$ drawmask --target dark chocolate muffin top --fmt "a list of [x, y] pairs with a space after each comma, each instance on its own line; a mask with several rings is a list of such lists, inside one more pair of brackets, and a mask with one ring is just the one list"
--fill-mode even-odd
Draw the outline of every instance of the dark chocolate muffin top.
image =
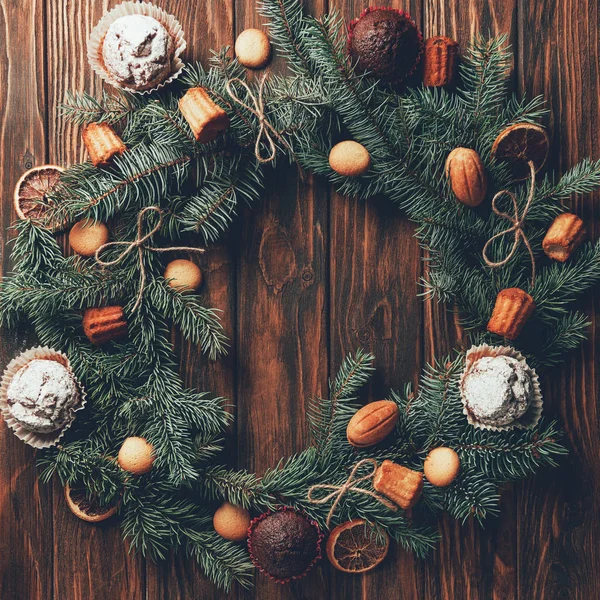
[[359, 71], [368, 71], [385, 82], [398, 84], [414, 71], [419, 61], [422, 50], [422, 37], [415, 24], [405, 12], [388, 8], [367, 8], [360, 17], [351, 23], [349, 29], [348, 51], [351, 58]]
[[304, 516], [290, 510], [281, 510], [262, 517], [252, 525], [249, 540], [250, 551], [254, 562], [258, 567], [272, 577], [278, 580], [286, 580], [303, 576], [310, 568], [314, 562], [320, 555], [320, 548], [321, 536], [316, 525]]

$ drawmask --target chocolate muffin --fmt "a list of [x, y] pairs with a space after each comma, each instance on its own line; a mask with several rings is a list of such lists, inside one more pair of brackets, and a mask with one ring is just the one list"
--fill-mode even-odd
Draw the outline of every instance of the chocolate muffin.
[[349, 26], [348, 53], [359, 71], [367, 71], [387, 83], [397, 84], [403, 81], [406, 77], [414, 72], [420, 59], [423, 48], [422, 35], [408, 14], [402, 11], [390, 8], [378, 8], [372, 7], [365, 9], [358, 19], [354, 20]]
[[321, 556], [321, 544], [322, 536], [316, 523], [289, 508], [284, 508], [272, 513], [265, 513], [252, 522], [248, 542], [251, 558], [256, 567], [276, 581], [283, 583], [303, 577]]

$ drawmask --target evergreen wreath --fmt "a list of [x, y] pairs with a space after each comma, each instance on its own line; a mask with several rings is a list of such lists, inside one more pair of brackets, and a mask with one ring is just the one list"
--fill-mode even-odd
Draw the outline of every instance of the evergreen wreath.
[[[211, 581], [228, 590], [234, 581], [249, 586], [253, 566], [246, 548], [220, 537], [213, 529], [210, 501], [223, 500], [262, 512], [286, 506], [302, 511], [326, 530], [332, 505], [311, 503], [307, 492], [314, 485], [343, 486], [351, 469], [362, 459], [392, 460], [420, 472], [430, 449], [444, 445], [456, 450], [462, 463], [459, 477], [445, 489], [424, 482], [423, 499], [408, 516], [404, 510], [393, 511], [370, 495], [348, 490], [334, 507], [333, 524], [360, 517], [422, 557], [437, 543], [436, 515], [443, 510], [462, 521], [472, 516], [481, 522], [498, 511], [498, 485], [526, 477], [542, 466], [555, 466], [557, 457], [565, 452], [556, 423], [542, 420], [535, 428], [488, 432], [473, 428], [464, 418], [458, 383], [465, 364], [464, 351], [438, 361], [424, 370], [418, 390], [391, 391], [389, 398], [398, 406], [400, 417], [393, 434], [375, 448], [357, 449], [346, 440], [346, 425], [359, 407], [358, 392], [372, 372], [373, 356], [361, 350], [345, 358], [325, 397], [312, 400], [307, 414], [313, 445], [260, 476], [211, 464], [221, 451], [223, 434], [230, 421], [226, 400], [183, 387], [169, 335], [171, 323], [213, 360], [225, 353], [227, 343], [216, 309], [206, 308], [195, 295], [185, 295], [167, 285], [162, 257], [154, 252], [131, 253], [114, 265], [100, 269], [93, 259], [65, 258], [52, 232], [38, 221], [17, 222], [12, 258], [16, 271], [2, 282], [2, 325], [32, 324], [41, 343], [65, 352], [88, 395], [88, 404], [58, 446], [40, 453], [41, 479], [46, 482], [56, 473], [63, 484], [80, 485], [101, 505], [119, 504], [123, 533], [145, 555], [163, 559], [171, 548], [181, 548], [197, 559]], [[456, 147], [474, 148], [489, 175], [489, 196], [502, 189], [512, 192], [522, 213], [529, 191], [527, 182], [514, 182], [508, 167], [490, 156], [493, 141], [509, 124], [538, 122], [544, 115], [542, 99], [520, 100], [506, 94], [511, 56], [504, 37], [474, 40], [460, 66], [460, 82], [455, 91], [417, 86], [397, 91], [357, 72], [345, 52], [346, 29], [336, 13], [318, 18], [306, 16], [297, 0], [262, 0], [260, 10], [268, 19], [271, 39], [290, 67], [289, 76], [269, 76], [261, 90], [266, 118], [274, 130], [278, 157], [294, 161], [303, 169], [328, 178], [341, 193], [365, 198], [383, 193], [416, 223], [416, 235], [429, 255], [423, 293], [457, 306], [473, 343], [499, 344], [504, 338], [481, 330], [490, 318], [498, 291], [510, 287], [527, 288], [529, 256], [521, 245], [501, 269], [490, 270], [480, 253], [486, 241], [507, 229], [506, 221], [494, 212], [471, 209], [456, 202], [444, 171], [446, 157]], [[240, 202], [253, 203], [260, 197], [270, 164], [257, 160], [255, 146], [262, 124], [251, 107], [260, 90], [225, 48], [213, 57], [208, 71], [201, 64], [187, 65], [185, 75], [166, 91], [140, 96], [122, 92], [97, 99], [85, 94], [68, 96], [62, 113], [77, 124], [108, 123], [116, 127], [128, 150], [101, 170], [88, 162], [69, 167], [51, 196], [44, 222], [68, 224], [86, 218], [110, 223], [115, 241], [135, 240], [137, 215], [145, 207], [160, 207], [163, 221], [151, 244], [165, 248], [197, 233], [205, 244], [213, 242], [230, 226]], [[600, 280], [600, 244], [587, 243], [565, 264], [543, 262], [541, 240], [551, 221], [564, 210], [562, 200], [600, 188], [600, 161], [585, 160], [557, 180], [548, 174], [536, 183], [532, 205], [522, 225], [540, 267], [532, 294], [537, 308], [515, 345], [537, 369], [555, 365], [584, 339], [587, 318], [572, 307], [575, 300]], [[177, 105], [184, 92], [191, 87], [203, 87], [230, 118], [230, 128], [212, 143], [198, 144]], [[123, 304], [128, 324], [129, 338], [98, 350], [81, 332], [82, 308]], [[327, 155], [335, 142], [349, 137], [363, 144], [373, 163], [364, 177], [344, 177], [332, 171]], [[150, 474], [131, 478], [114, 460], [125, 437], [141, 435], [153, 446], [156, 458]], [[510, 235], [495, 241], [489, 253], [494, 261], [510, 253]], [[227, 87], [236, 78], [248, 85], [235, 87], [240, 102], [233, 101]], [[139, 307], [134, 310], [142, 270], [147, 277]], [[104, 255], [115, 260], [120, 252], [112, 247]], [[263, 137], [260, 150], [267, 156], [270, 148]], [[159, 222], [150, 214], [148, 231]]]

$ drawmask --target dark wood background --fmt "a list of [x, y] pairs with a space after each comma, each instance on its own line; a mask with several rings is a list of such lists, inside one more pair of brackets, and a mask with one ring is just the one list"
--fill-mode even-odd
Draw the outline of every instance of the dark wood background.
[[[228, 396], [236, 402], [237, 424], [231, 438], [231, 461], [260, 473], [283, 456], [303, 448], [307, 442], [304, 399], [324, 391], [329, 373], [335, 370], [344, 354], [360, 345], [376, 353], [378, 372], [369, 392], [374, 399], [416, 377], [427, 359], [453, 348], [460, 334], [452, 314], [443, 306], [417, 298], [422, 262], [412, 226], [383, 199], [364, 202], [338, 196], [319, 180], [298, 181], [293, 170], [282, 170], [271, 180], [265, 198], [252, 210], [243, 210], [231, 236], [202, 257], [207, 282], [202, 293], [208, 304], [222, 308], [232, 347], [227, 359], [209, 364], [194, 348], [182, 347], [181, 360], [187, 384]], [[564, 421], [572, 451], [560, 470], [541, 473], [530, 481], [507, 488], [502, 495], [502, 515], [483, 530], [474, 523], [460, 525], [448, 519], [440, 523], [444, 542], [430, 558], [421, 562], [395, 547], [381, 568], [365, 576], [346, 576], [324, 565], [303, 580], [283, 588], [258, 575], [253, 591], [235, 589], [227, 598], [251, 599], [499, 599], [600, 598], [600, 426], [596, 404], [600, 337], [596, 332], [600, 294], [589, 295], [582, 304], [591, 317], [590, 339], [563, 368], [545, 377], [545, 406]], [[76, 519], [65, 506], [61, 485], [40, 485], [36, 478], [33, 450], [19, 442], [5, 427], [0, 427], [0, 599], [25, 600], [225, 598], [204, 579], [197, 565], [176, 555], [163, 564], [154, 564], [128, 552], [116, 524], [92, 527]], [[519, 93], [546, 95], [551, 113], [546, 124], [553, 135], [551, 165], [563, 171], [585, 156], [600, 157], [600, 30], [598, 0], [410, 0], [410, 5], [394, 0], [391, 5], [409, 10], [426, 35], [447, 34], [465, 44], [474, 33], [507, 32], [515, 53], [513, 87]], [[2, 230], [13, 221], [12, 188], [24, 169], [49, 162], [67, 165], [84, 157], [78, 131], [58, 116], [57, 109], [67, 90], [99, 92], [101, 85], [86, 63], [86, 41], [92, 27], [115, 2], [104, 0], [0, 0], [0, 177], [3, 199], [0, 209]], [[233, 43], [236, 33], [261, 23], [252, 0], [157, 1], [180, 19], [188, 40], [187, 59], [207, 59], [210, 49]], [[367, 5], [366, 0], [311, 0], [305, 4], [314, 15], [336, 8], [349, 20]], [[573, 199], [573, 207], [588, 222], [592, 235], [599, 225], [598, 196]], [[4, 334], [0, 349], [1, 367], [31, 342], [24, 334]], [[7, 270], [7, 247], [2, 245], [2, 265]]]

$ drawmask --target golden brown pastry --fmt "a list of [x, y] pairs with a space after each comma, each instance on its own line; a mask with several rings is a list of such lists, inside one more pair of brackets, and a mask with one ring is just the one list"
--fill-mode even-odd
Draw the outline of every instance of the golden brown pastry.
[[512, 340], [516, 339], [520, 334], [523, 327], [535, 309], [535, 303], [532, 297], [528, 293], [518, 288], [508, 288], [503, 290], [498, 294], [492, 315], [487, 326], [488, 331], [506, 338]]
[[226, 112], [214, 102], [203, 88], [199, 87], [195, 87], [188, 90], [184, 96], [179, 100], [179, 109], [182, 114], [188, 123], [196, 139], [200, 143], [207, 143], [214, 140], [220, 133], [228, 128], [230, 124], [229, 118]]

